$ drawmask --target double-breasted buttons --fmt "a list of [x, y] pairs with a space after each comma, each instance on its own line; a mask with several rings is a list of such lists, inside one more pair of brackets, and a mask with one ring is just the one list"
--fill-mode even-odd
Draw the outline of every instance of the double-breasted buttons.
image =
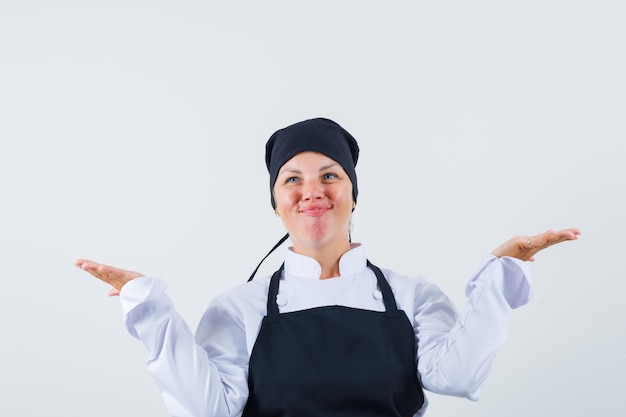
[[276, 304], [280, 307], [284, 307], [288, 302], [288, 300], [286, 296], [282, 294], [278, 294], [276, 297]]

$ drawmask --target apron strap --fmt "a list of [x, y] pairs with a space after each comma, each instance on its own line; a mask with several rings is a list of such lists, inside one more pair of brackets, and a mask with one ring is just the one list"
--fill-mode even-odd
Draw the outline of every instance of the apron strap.
[[267, 257], [283, 243], [289, 238], [289, 234], [287, 233], [282, 237], [259, 263], [247, 281], [248, 282], [249, 282], [253, 279], [261, 265]]
[[386, 311], [390, 313], [399, 311], [396, 302], [396, 301], [390, 286], [387, 280], [384, 276], [382, 272], [378, 267], [374, 265], [367, 259], [367, 266], [375, 273], [378, 283], [378, 285], [382, 293], [385, 307]]
[[277, 271], [273, 275], [270, 281], [268, 292], [267, 305], [267, 315], [268, 319], [273, 320], [277, 319], [279, 314], [279, 310], [277, 305], [276, 298], [278, 294], [279, 282], [283, 272], [284, 268], [284, 262]]

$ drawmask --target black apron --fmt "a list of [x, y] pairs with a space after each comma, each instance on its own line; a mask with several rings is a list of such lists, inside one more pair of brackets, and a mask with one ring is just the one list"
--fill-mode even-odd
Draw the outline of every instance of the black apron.
[[367, 265], [375, 272], [386, 310], [382, 312], [339, 306], [327, 306], [280, 314], [276, 301], [279, 284], [284, 265], [271, 277], [267, 303], [267, 315], [264, 319], [250, 357], [248, 382], [249, 396], [242, 417], [411, 417], [423, 405], [424, 399], [421, 385], [417, 377], [416, 343], [413, 329], [405, 313], [398, 309], [389, 284], [379, 269], [368, 261]]

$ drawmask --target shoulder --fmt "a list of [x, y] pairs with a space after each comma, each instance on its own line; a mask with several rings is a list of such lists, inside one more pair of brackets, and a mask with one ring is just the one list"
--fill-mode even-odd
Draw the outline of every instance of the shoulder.
[[251, 317], [263, 317], [266, 313], [267, 298], [269, 283], [271, 276], [258, 277], [250, 282], [243, 283], [215, 296], [210, 302], [204, 316], [210, 315], [216, 317], [220, 317], [232, 319], [243, 322], [248, 320]]
[[424, 277], [420, 275], [402, 275], [390, 269], [384, 268], [380, 268], [393, 290], [413, 290], [419, 292], [428, 289], [438, 288], [437, 285], [429, 281]]
[[224, 292], [219, 294], [213, 298], [210, 305], [238, 305], [250, 303], [255, 304], [260, 301], [266, 302], [271, 275], [258, 277], [249, 282], [243, 283], [229, 289]]
[[451, 304], [448, 298], [436, 284], [419, 275], [410, 276], [399, 274], [390, 269], [380, 268], [389, 283], [391, 287], [399, 307], [406, 311], [414, 314], [434, 304]]
[[204, 346], [210, 340], [217, 338], [232, 338], [234, 334], [246, 339], [251, 349], [262, 318], [266, 315], [267, 307], [267, 296], [270, 277], [259, 277], [250, 282], [238, 285], [214, 297], [210, 302], [201, 319], [196, 332], [196, 340]]

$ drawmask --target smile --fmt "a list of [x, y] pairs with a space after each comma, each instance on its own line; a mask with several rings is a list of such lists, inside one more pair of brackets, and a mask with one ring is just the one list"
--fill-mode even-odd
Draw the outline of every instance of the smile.
[[305, 215], [314, 217], [321, 216], [331, 209], [331, 207], [325, 206], [313, 206], [309, 207], [305, 207], [299, 210], [300, 213]]

